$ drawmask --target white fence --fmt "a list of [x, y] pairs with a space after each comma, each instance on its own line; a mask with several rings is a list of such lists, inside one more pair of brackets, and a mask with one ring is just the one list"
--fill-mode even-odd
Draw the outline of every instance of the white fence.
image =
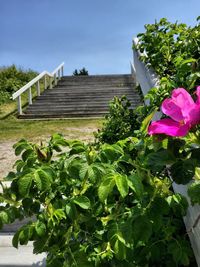
[[32, 88], [35, 84], [36, 85], [37, 95], [40, 96], [40, 82], [43, 78], [44, 82], [44, 89], [47, 89], [49, 82], [49, 88], [52, 89], [54, 85], [55, 87], [57, 84], [58, 80], [60, 80], [64, 73], [64, 63], [62, 63], [51, 73], [44, 71], [37, 76], [24, 86], [17, 91], [12, 95], [12, 100], [17, 99], [18, 107], [18, 114], [21, 115], [22, 113], [22, 106], [21, 95], [28, 90], [28, 101], [30, 106], [32, 103]]
[[[200, 267], [200, 222], [199, 218], [200, 212], [200, 206], [198, 205], [189, 205], [186, 216], [184, 218], [183, 217], [186, 228], [186, 230], [189, 236], [190, 240], [196, 259], [198, 266], [199, 267]], [[139, 60], [141, 54], [139, 51], [135, 50], [134, 49], [133, 54], [134, 54], [132, 70], [136, 73], [135, 74], [136, 81], [140, 84], [143, 95], [147, 94], [148, 91], [153, 87], [157, 87], [159, 84], [159, 80], [153, 69], [152, 69], [148, 67], [142, 62]], [[174, 182], [173, 182], [172, 186], [173, 186], [174, 191], [183, 195], [189, 200], [188, 194], [187, 193], [188, 185], [179, 185]], [[134, 45], [137, 45], [138, 41], [137, 37], [133, 41]], [[144, 102], [148, 105], [148, 101]]]

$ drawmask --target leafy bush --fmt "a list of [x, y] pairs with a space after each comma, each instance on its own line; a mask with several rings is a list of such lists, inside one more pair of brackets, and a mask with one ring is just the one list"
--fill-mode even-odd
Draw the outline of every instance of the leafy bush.
[[109, 107], [109, 111], [108, 115], [105, 116], [105, 121], [103, 125], [102, 129], [95, 133], [96, 141], [103, 143], [107, 143], [112, 144], [120, 140], [133, 135], [134, 131], [139, 129], [140, 125], [137, 119], [136, 111], [130, 108], [131, 104], [129, 100], [124, 95], [122, 98], [114, 97], [114, 99], [110, 102]]
[[[14, 147], [16, 155], [21, 155], [21, 159], [16, 162], [16, 172], [8, 175], [12, 182], [10, 188], [4, 188], [0, 198], [7, 206], [0, 208], [0, 224], [13, 222], [17, 218], [23, 218], [36, 214], [36, 221], [31, 221], [17, 231], [13, 239], [13, 246], [18, 247], [18, 244], [26, 244], [30, 240], [34, 241], [34, 253], [47, 252], [47, 266], [68, 267], [79, 266], [83, 267], [102, 266], [114, 267], [125, 266], [157, 266], [161, 267], [168, 266], [196, 266], [193, 257], [192, 251], [182, 221], [182, 216], [186, 214], [187, 204], [186, 199], [180, 195], [172, 193], [170, 180], [163, 174], [162, 170], [167, 161], [166, 153], [153, 154], [149, 146], [146, 155], [139, 139], [131, 138], [119, 141], [114, 145], [104, 144], [97, 150], [78, 141], [67, 141], [61, 135], [55, 134], [47, 146], [33, 144], [21, 139]], [[66, 147], [67, 152], [63, 153], [61, 147]]]
[[75, 71], [73, 73], [74, 76], [88, 76], [89, 75], [87, 70], [84, 68], [80, 69], [79, 72], [76, 68]]
[[[143, 52], [147, 52], [141, 58], [146, 64], [152, 66], [155, 71], [158, 75], [160, 79], [160, 86], [157, 88], [152, 88], [146, 96], [146, 99], [150, 99], [150, 106], [159, 107], [164, 99], [169, 96], [174, 88], [183, 87], [188, 89], [192, 94], [200, 82], [200, 26], [199, 22], [195, 27], [189, 27], [185, 24], [171, 23], [164, 18], [153, 24], [149, 24], [145, 25], [145, 33], [138, 34], [139, 42], [136, 48]], [[197, 22], [200, 18], [200, 16], [197, 20]]]
[[9, 67], [4, 67], [0, 68], [0, 104], [8, 101], [12, 94], [24, 85], [34, 78], [37, 74], [37, 73], [31, 70], [25, 71], [21, 69], [16, 69], [18, 68], [14, 65], [13, 65]]

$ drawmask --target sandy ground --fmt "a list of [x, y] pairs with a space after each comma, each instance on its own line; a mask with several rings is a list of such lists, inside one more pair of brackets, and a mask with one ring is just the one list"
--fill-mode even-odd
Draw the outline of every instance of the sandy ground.
[[14, 153], [14, 151], [12, 147], [15, 142], [3, 142], [5, 143], [0, 143], [0, 179], [7, 175], [8, 172], [12, 170], [12, 167], [17, 158], [16, 157]]
[[[13, 145], [18, 141], [16, 140], [9, 140], [11, 141], [0, 142], [0, 179], [4, 178], [9, 172], [13, 170], [13, 166], [18, 157], [16, 157], [14, 152]], [[97, 130], [96, 128], [88, 127], [84, 129], [82, 128], [75, 128], [68, 129], [66, 130], [71, 130], [73, 132], [65, 136], [66, 139], [77, 139], [77, 135], [75, 132], [79, 133], [78, 135], [83, 132], [84, 133], [82, 137], [81, 136], [81, 140], [87, 142], [95, 140], [92, 133]], [[49, 137], [45, 136], [39, 136], [41, 137], [34, 139], [36, 140], [30, 140], [31, 142], [35, 142], [40, 143], [40, 141], [44, 141], [49, 139]]]

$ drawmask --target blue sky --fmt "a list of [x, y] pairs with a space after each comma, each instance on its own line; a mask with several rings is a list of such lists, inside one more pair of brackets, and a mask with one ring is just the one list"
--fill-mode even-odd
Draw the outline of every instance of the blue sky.
[[162, 17], [166, 17], [173, 22], [177, 20], [191, 25], [195, 25], [197, 16], [200, 16], [200, 0], [0, 0], [0, 66], [5, 65], [15, 64], [24, 68], [30, 68], [40, 72], [44, 70], [52, 71], [58, 65], [63, 61], [65, 62], [65, 74], [71, 75], [75, 68], [80, 69], [85, 66], [90, 74], [95, 74], [130, 73], [130, 60], [132, 60], [132, 39], [140, 32], [144, 32], [144, 24], [152, 23]]

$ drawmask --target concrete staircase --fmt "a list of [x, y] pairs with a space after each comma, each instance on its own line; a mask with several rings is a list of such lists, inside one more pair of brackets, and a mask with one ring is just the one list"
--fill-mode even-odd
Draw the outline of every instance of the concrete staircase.
[[101, 117], [108, 113], [108, 103], [115, 96], [121, 97], [122, 95], [126, 95], [131, 102], [133, 108], [137, 107], [140, 103], [140, 98], [138, 93], [135, 88], [135, 81], [131, 75], [123, 74], [125, 75], [103, 75], [81, 76], [64, 76], [53, 89], [48, 89], [44, 91], [42, 95], [36, 98], [32, 105], [28, 106], [23, 115], [18, 116], [21, 118], [28, 119], [53, 118], [68, 118], [91, 117]]

